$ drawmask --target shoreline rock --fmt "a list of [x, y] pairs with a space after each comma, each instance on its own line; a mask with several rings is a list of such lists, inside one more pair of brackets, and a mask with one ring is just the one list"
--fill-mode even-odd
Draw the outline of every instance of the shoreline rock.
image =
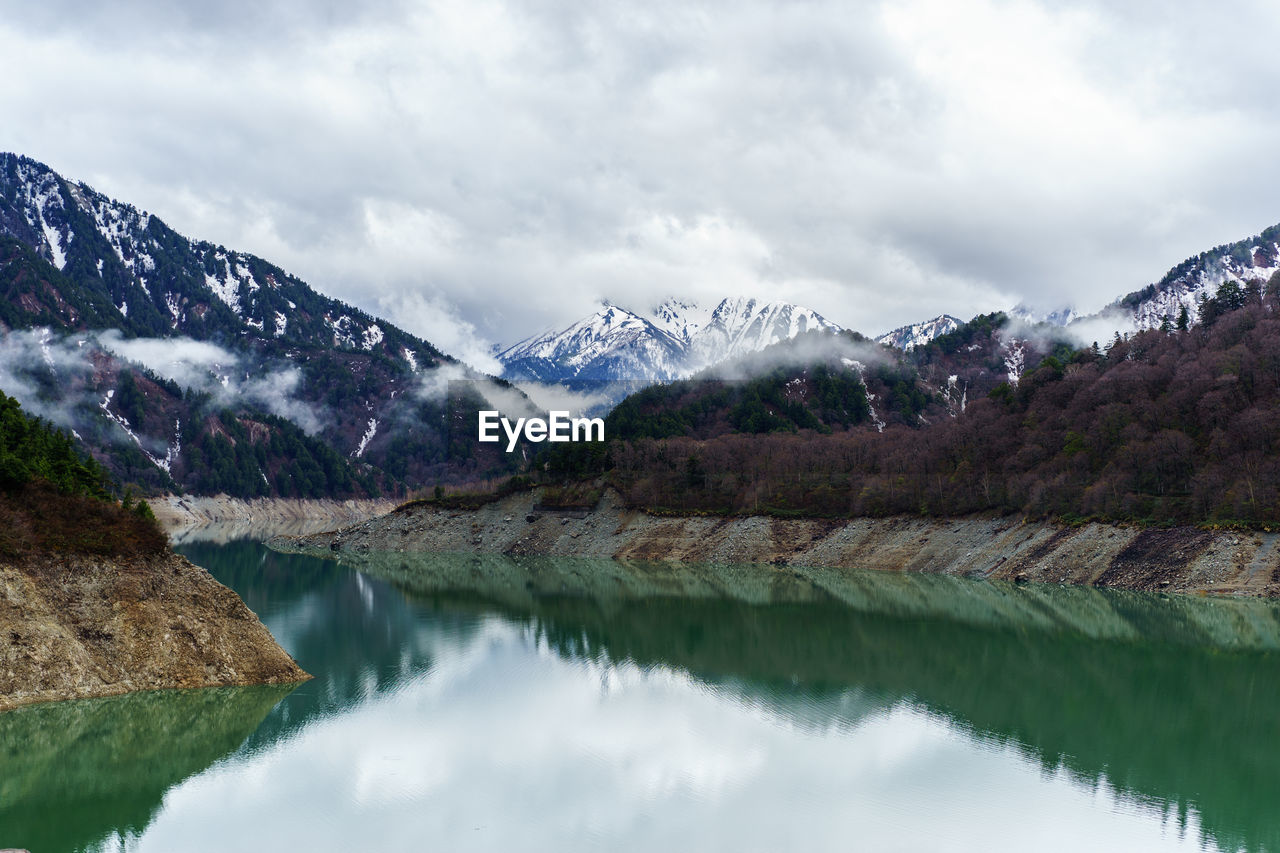
[[560, 512], [541, 507], [537, 491], [512, 495], [475, 510], [453, 510], [419, 503], [338, 531], [269, 540], [273, 549], [333, 557], [375, 552], [455, 552], [721, 563], [768, 563], [794, 570], [830, 567], [930, 573], [1020, 581], [1078, 584], [1150, 591], [1280, 597], [1280, 534], [1183, 528], [1151, 529], [1094, 523], [1075, 527], [1003, 517], [940, 519], [905, 517], [807, 520], [747, 517], [656, 516], [624, 506], [617, 494], [609, 490], [593, 510]]
[[178, 554], [169, 552], [142, 558], [105, 558], [57, 553], [0, 561], [0, 711], [38, 702], [117, 695], [140, 690], [292, 683], [310, 678], [282, 648], [238, 595]]
[[159, 521], [165, 528], [185, 527], [224, 522], [236, 523], [314, 521], [352, 522], [387, 513], [396, 508], [397, 502], [389, 499], [354, 499], [350, 500], [316, 499], [260, 498], [247, 500], [226, 496], [165, 495], [146, 500]]

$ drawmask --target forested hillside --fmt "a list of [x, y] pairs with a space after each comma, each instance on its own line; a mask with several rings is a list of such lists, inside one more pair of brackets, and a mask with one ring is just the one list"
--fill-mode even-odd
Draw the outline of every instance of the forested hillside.
[[[827, 432], [791, 424], [763, 435], [735, 428], [710, 435], [618, 436], [593, 456], [597, 469], [635, 505], [659, 509], [729, 513], [765, 512], [827, 516], [907, 514], [952, 515], [987, 512], [1164, 523], [1237, 522], [1255, 525], [1280, 524], [1280, 297], [1256, 283], [1243, 287], [1228, 284], [1202, 305], [1200, 326], [1148, 330], [1103, 348], [1021, 344], [1024, 371], [995, 384], [948, 417], [928, 417], [941, 404], [936, 398], [918, 423], [892, 422], [881, 433], [864, 425]], [[923, 382], [940, 370], [987, 369], [975, 364], [999, 337], [1004, 317], [982, 317], [912, 353]], [[565, 476], [589, 473], [590, 454], [581, 453], [556, 468]], [[673, 395], [675, 412], [688, 412], [687, 391]]]
[[11, 557], [44, 550], [110, 555], [149, 553], [164, 549], [166, 542], [146, 504], [127, 496], [123, 503], [116, 501], [109, 492], [111, 485], [100, 465], [79, 453], [70, 436], [37, 419], [27, 416], [16, 401], [0, 392], [0, 556]]
[[759, 434], [811, 430], [824, 434], [863, 427], [880, 431], [890, 425], [919, 427], [963, 410], [970, 396], [979, 397], [1052, 354], [1063, 360], [1074, 351], [1060, 330], [1041, 329], [1037, 341], [1018, 339], [1007, 316], [997, 313], [982, 315], [908, 351], [878, 344], [854, 332], [811, 332], [742, 359], [703, 372], [689, 379], [651, 386], [627, 397], [606, 418], [608, 436], [618, 439], [690, 437], [703, 440], [730, 433]]

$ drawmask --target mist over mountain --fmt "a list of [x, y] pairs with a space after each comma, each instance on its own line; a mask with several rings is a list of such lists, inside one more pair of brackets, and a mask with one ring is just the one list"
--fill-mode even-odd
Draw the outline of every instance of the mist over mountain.
[[1167, 325], [1177, 325], [1182, 317], [1187, 325], [1199, 323], [1202, 303], [1215, 297], [1224, 284], [1231, 283], [1243, 287], [1252, 282], [1262, 285], [1269, 283], [1280, 270], [1280, 224], [1267, 227], [1258, 235], [1205, 250], [1178, 263], [1157, 281], [1121, 297], [1094, 313], [1084, 315], [1069, 305], [1050, 311], [1039, 311], [1021, 303], [1008, 313], [1011, 317], [1033, 324], [1040, 323], [1068, 328], [1081, 340], [1110, 340], [1117, 332], [1123, 335]]
[[1229, 244], [1218, 246], [1186, 259], [1174, 267], [1158, 281], [1119, 299], [1103, 311], [1131, 319], [1135, 329], [1159, 328], [1163, 322], [1176, 323], [1183, 309], [1187, 310], [1189, 322], [1194, 323], [1200, 319], [1200, 307], [1203, 300], [1215, 296], [1222, 285], [1228, 282], [1244, 285], [1250, 282], [1267, 283], [1280, 271], [1280, 224], [1267, 227], [1258, 235]]
[[417, 487], [455, 476], [505, 469], [506, 459], [468, 460], [465, 447], [449, 445], [449, 413], [441, 371], [456, 379], [483, 379], [426, 341], [317, 291], [267, 260], [178, 234], [158, 217], [68, 180], [30, 158], [0, 153], [0, 325], [7, 354], [0, 380], [31, 411], [75, 432], [118, 479], [149, 489], [224, 491], [239, 495], [345, 495]]

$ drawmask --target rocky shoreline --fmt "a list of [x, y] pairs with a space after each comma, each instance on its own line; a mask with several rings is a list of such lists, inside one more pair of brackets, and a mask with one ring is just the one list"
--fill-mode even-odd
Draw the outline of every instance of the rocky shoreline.
[[396, 507], [396, 502], [388, 499], [360, 499], [356, 500], [264, 498], [246, 500], [222, 495], [210, 496], [167, 495], [147, 500], [159, 522], [166, 528], [197, 526], [214, 523], [244, 523], [314, 521], [330, 521], [335, 524], [346, 524], [387, 513]]
[[389, 514], [336, 531], [270, 540], [275, 549], [342, 558], [372, 553], [455, 553], [595, 557], [631, 560], [771, 564], [786, 572], [815, 568], [845, 568], [928, 573], [1018, 581], [1076, 584], [1153, 591], [1280, 597], [1280, 534], [1254, 531], [1216, 531], [1193, 528], [1154, 529], [1093, 523], [1074, 527], [1007, 517], [954, 519], [904, 517], [840, 520], [658, 516], [625, 507], [617, 494], [609, 491], [593, 509], [552, 509], [541, 506], [538, 491], [512, 495], [475, 510], [450, 510], [426, 504], [406, 505]]
[[168, 551], [154, 556], [107, 558], [52, 553], [0, 562], [0, 711], [27, 704], [67, 699], [107, 696], [152, 689], [293, 683], [309, 678], [236, 594], [181, 556]]

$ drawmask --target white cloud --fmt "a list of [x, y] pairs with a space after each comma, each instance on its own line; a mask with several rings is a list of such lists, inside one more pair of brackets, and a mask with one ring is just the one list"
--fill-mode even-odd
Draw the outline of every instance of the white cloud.
[[219, 5], [196, 14], [136, 3], [108, 9], [69, 0], [8, 8], [0, 26], [0, 73], [30, 84], [0, 91], [0, 147], [20, 151], [156, 213], [185, 233], [264, 255], [329, 293], [398, 322], [484, 370], [496, 369], [487, 348], [581, 317], [602, 296], [639, 307], [676, 293], [711, 299], [743, 292], [803, 302], [841, 324], [872, 334], [944, 311], [964, 317], [1022, 302], [1091, 309], [1157, 278], [1184, 257], [1278, 221], [1280, 120], [1268, 106], [1280, 72], [1266, 60], [1280, 33], [1280, 12], [1261, 3], [1224, 13], [1211, 7], [1019, 0], [817, 2], [526, 4], [501, 1], [366, 4], [316, 15], [310, 6]]
[[126, 338], [112, 330], [99, 336], [100, 345], [122, 358], [141, 365], [160, 377], [172, 380], [182, 387], [207, 392], [223, 405], [242, 403], [254, 405], [265, 411], [291, 420], [309, 434], [319, 433], [324, 424], [315, 407], [294, 397], [302, 377], [300, 368], [247, 370], [239, 356], [214, 344], [186, 338]]
[[470, 322], [459, 317], [453, 307], [439, 297], [416, 292], [390, 293], [379, 296], [380, 314], [405, 329], [424, 338], [440, 349], [460, 359], [467, 364], [485, 373], [496, 374], [501, 373], [501, 366], [483, 337]]
[[160, 377], [172, 380], [182, 386], [203, 389], [219, 384], [216, 377], [225, 376], [229, 379], [238, 372], [238, 359], [236, 355], [212, 343], [183, 338], [126, 338], [112, 329], [98, 337], [102, 346], [125, 359], [142, 365]]

